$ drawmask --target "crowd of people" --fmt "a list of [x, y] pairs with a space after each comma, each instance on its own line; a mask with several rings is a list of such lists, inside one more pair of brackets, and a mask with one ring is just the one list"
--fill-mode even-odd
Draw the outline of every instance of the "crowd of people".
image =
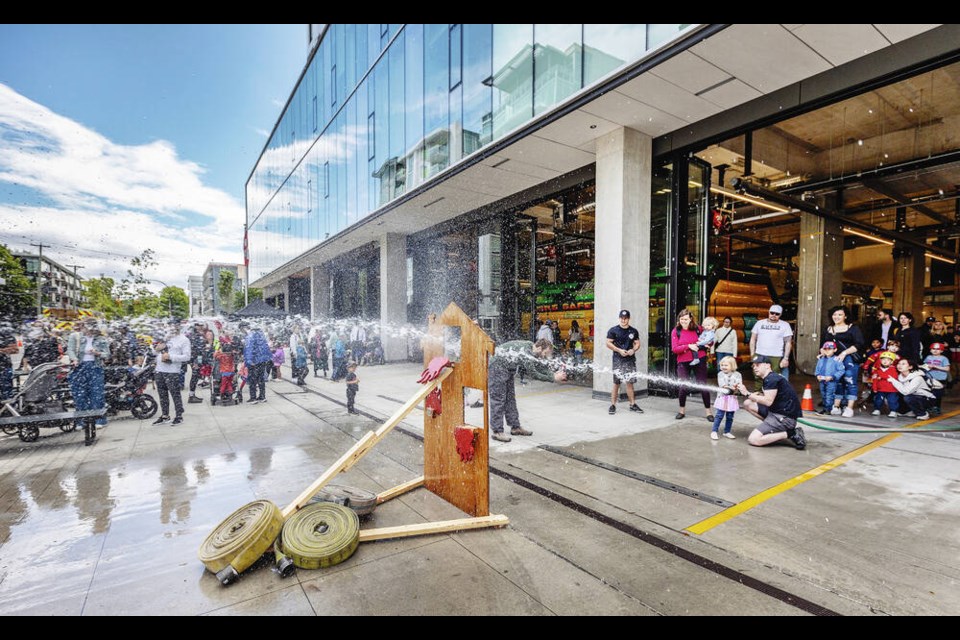
[[[132, 373], [150, 365], [153, 369], [153, 378], [161, 413], [153, 425], [184, 423], [185, 404], [203, 403], [198, 390], [211, 388], [211, 398], [225, 402], [244, 402], [243, 389], [248, 388], [248, 404], [267, 402], [265, 388], [267, 380], [283, 380], [281, 367], [289, 362], [294, 383], [304, 387], [312, 365], [313, 375], [346, 384], [349, 413], [357, 413], [353, 401], [359, 388], [356, 367], [386, 363], [380, 336], [355, 321], [350, 328], [341, 323], [312, 324], [305, 321], [281, 322], [226, 322], [222, 320], [200, 320], [190, 323], [179, 320], [138, 322], [135, 331], [129, 322], [108, 322], [89, 316], [62, 330], [42, 319], [19, 327], [0, 327], [0, 399], [12, 398], [16, 392], [15, 379], [46, 363], [60, 363], [67, 371], [70, 394], [77, 411], [105, 408], [105, 370], [109, 367], [127, 369]], [[19, 371], [14, 372], [14, 357], [20, 353]], [[98, 420], [98, 427], [106, 426], [106, 417]], [[189, 392], [185, 403], [181, 391]]]

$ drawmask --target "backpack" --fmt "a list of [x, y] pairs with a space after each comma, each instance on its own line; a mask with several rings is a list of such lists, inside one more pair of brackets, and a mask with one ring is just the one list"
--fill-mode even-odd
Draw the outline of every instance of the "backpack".
[[944, 386], [942, 382], [933, 378], [927, 368], [922, 366], [918, 369], [922, 374], [924, 380], [931, 391], [940, 390], [944, 388]]

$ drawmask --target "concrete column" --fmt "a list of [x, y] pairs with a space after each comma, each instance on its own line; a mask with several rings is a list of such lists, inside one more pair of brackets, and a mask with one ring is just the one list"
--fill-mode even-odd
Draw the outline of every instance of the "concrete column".
[[915, 319], [914, 326], [920, 327], [923, 322], [923, 299], [926, 270], [926, 258], [923, 251], [917, 248], [908, 247], [902, 248], [896, 247], [893, 253], [894, 257], [893, 290], [892, 300], [894, 315], [906, 310], [912, 313]]
[[407, 355], [406, 338], [399, 336], [398, 328], [407, 323], [407, 253], [406, 236], [402, 234], [387, 233], [380, 236], [380, 298], [381, 338], [386, 359], [392, 361], [405, 359]]
[[843, 261], [843, 236], [840, 222], [801, 212], [799, 267], [799, 294], [797, 320], [794, 341], [794, 360], [801, 372], [813, 374], [823, 338], [821, 332], [831, 322], [828, 312], [831, 307], [841, 304]]
[[[621, 128], [596, 139], [596, 199], [597, 207], [593, 358], [599, 369], [609, 369], [612, 363], [612, 352], [606, 348], [605, 336], [608, 329], [618, 323], [618, 311], [625, 308], [631, 311], [631, 325], [639, 331], [641, 348], [637, 355], [638, 372], [646, 372], [648, 367], [649, 297], [649, 265], [651, 214], [652, 138], [630, 128]], [[612, 385], [612, 374], [594, 371], [593, 387], [595, 396], [608, 395]], [[645, 390], [648, 384], [642, 380], [635, 385], [636, 390]]]
[[330, 303], [329, 274], [325, 266], [322, 265], [312, 266], [310, 271], [311, 281], [310, 293], [311, 297], [311, 319], [316, 320], [322, 318], [328, 318], [330, 314], [329, 301]]

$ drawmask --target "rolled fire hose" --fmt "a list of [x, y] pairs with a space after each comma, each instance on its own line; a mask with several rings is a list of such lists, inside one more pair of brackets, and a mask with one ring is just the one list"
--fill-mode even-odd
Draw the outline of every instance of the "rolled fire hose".
[[348, 559], [355, 551], [359, 543], [359, 519], [356, 513], [347, 507], [332, 503], [321, 502], [308, 505], [290, 517], [283, 525], [281, 540], [276, 543], [296, 567], [304, 569], [315, 569], [333, 566]]
[[258, 500], [245, 505], [228, 516], [203, 542], [198, 552], [198, 557], [208, 570], [214, 573], [222, 584], [227, 585], [233, 582], [241, 572], [248, 568], [268, 550], [282, 530], [284, 523], [281, 511], [275, 504], [267, 500]]
[[360, 517], [366, 516], [373, 512], [377, 504], [377, 494], [363, 489], [342, 485], [328, 485], [322, 489], [311, 499], [311, 503], [335, 503], [350, 508]]

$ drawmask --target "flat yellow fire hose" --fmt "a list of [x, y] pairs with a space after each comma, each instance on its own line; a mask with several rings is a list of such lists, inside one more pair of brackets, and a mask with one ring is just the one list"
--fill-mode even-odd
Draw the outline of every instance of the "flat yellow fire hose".
[[240, 573], [257, 561], [276, 539], [283, 527], [284, 521], [279, 507], [267, 500], [258, 500], [245, 505], [228, 516], [202, 543], [198, 553], [199, 559], [225, 585], [234, 581]]
[[296, 567], [304, 569], [317, 569], [333, 566], [348, 559], [357, 549], [359, 542], [359, 518], [352, 509], [333, 503], [314, 503], [302, 509], [288, 519], [283, 526], [281, 540], [282, 553], [290, 558]]

